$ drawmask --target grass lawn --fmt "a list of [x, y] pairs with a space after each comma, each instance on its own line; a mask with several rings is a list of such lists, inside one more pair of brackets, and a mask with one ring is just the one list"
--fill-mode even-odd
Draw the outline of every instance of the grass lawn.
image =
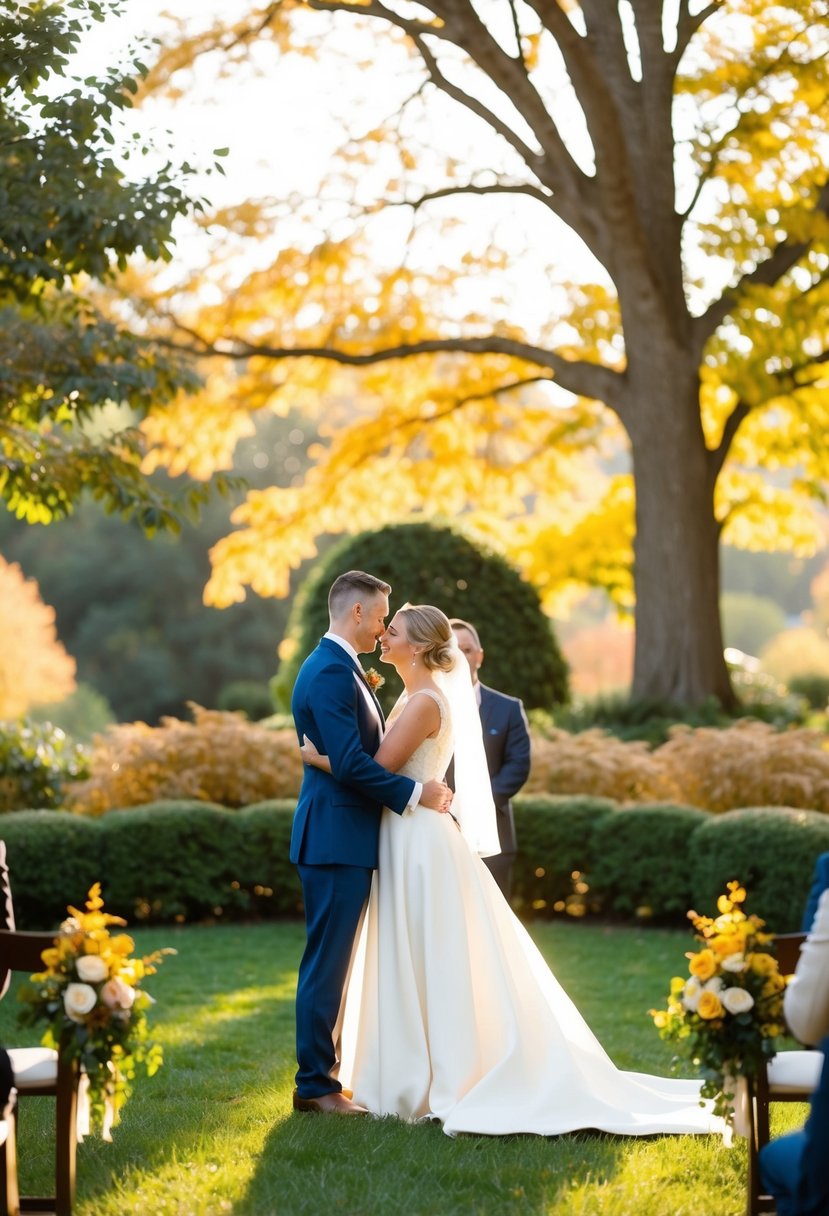
[[[90, 1138], [79, 1147], [77, 1216], [310, 1216], [342, 1212], [352, 1216], [541, 1216], [738, 1216], [745, 1204], [745, 1145], [726, 1150], [716, 1137], [658, 1137], [635, 1140], [586, 1133], [551, 1139], [532, 1137], [448, 1139], [436, 1126], [408, 1126], [393, 1120], [326, 1119], [293, 1114], [290, 1102], [294, 1069], [293, 998], [304, 929], [298, 924], [262, 923], [139, 930], [134, 934], [140, 954], [168, 944], [178, 951], [147, 984], [158, 1003], [150, 1016], [155, 1037], [164, 1045], [165, 1065], [152, 1080], [141, 1075], [110, 1145]], [[671, 1047], [659, 1040], [646, 1011], [663, 1002], [670, 976], [681, 971], [688, 933], [567, 922], [534, 926], [534, 939], [619, 1067], [670, 1074]], [[51, 1179], [50, 1099], [23, 1101], [20, 1133], [22, 1192], [43, 1194]], [[37, 1034], [15, 1028], [16, 1003], [11, 992], [0, 1006], [0, 1043], [19, 1045], [37, 1041]], [[804, 1106], [776, 1106], [775, 1134], [803, 1122]]]

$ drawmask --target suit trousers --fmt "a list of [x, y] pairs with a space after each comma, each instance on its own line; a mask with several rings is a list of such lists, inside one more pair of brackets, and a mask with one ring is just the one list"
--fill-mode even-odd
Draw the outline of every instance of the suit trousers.
[[307, 934], [306, 947], [300, 963], [296, 1001], [297, 1091], [302, 1098], [314, 1098], [341, 1089], [336, 1077], [339, 1064], [336, 1041], [341, 1004], [351, 964], [352, 953], [370, 892], [373, 869], [346, 865], [300, 865], [298, 869], [303, 891]]

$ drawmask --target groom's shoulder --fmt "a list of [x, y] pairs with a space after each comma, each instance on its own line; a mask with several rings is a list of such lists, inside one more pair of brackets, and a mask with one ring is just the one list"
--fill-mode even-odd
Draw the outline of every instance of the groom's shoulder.
[[342, 648], [322, 637], [314, 649], [309, 654], [300, 667], [300, 674], [317, 674], [326, 670], [347, 671], [351, 666]]

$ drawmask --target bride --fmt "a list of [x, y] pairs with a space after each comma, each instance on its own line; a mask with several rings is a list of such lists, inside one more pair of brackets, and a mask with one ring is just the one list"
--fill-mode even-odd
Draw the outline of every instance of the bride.
[[[377, 761], [420, 782], [443, 775], [454, 752], [456, 792], [451, 817], [418, 807], [399, 816], [384, 810], [381, 824], [379, 861], [346, 995], [341, 1050], [340, 1080], [354, 1091], [354, 1100], [376, 1115], [395, 1115], [407, 1120], [438, 1119], [447, 1134], [566, 1133], [585, 1128], [632, 1135], [718, 1131], [722, 1126], [699, 1101], [700, 1083], [617, 1070], [509, 907], [481, 857], [498, 852], [498, 837], [478, 713], [468, 669], [446, 615], [431, 605], [406, 605], [397, 612], [380, 640], [382, 659], [397, 669], [406, 689], [392, 710]], [[327, 769], [328, 760], [308, 742], [301, 748], [305, 762]]]

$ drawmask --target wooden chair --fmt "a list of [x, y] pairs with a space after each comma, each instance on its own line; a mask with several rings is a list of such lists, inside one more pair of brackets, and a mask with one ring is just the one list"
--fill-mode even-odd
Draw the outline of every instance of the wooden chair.
[[[17, 1093], [8, 1113], [6, 1139], [0, 1146], [0, 1216], [19, 1216], [23, 1213], [38, 1213], [44, 1216], [71, 1216], [75, 1196], [79, 1070], [76, 1063], [69, 1064], [60, 1059], [56, 1051], [40, 1047], [27, 1048], [8, 1048]], [[17, 1120], [20, 1100], [35, 1096], [54, 1097], [56, 1106], [55, 1193], [47, 1197], [20, 1197], [18, 1193], [17, 1170]], [[27, 976], [42, 969], [41, 952], [54, 944], [55, 934], [15, 931], [4, 841], [0, 841], [0, 988], [0, 999], [7, 991], [13, 972], [24, 972]]]
[[[771, 1102], [807, 1102], [817, 1084], [823, 1060], [819, 1051], [798, 1050], [777, 1053], [754, 1082], [748, 1081], [748, 1181], [747, 1216], [775, 1212], [774, 1198], [762, 1191], [758, 1158], [760, 1149], [768, 1143], [770, 1135], [769, 1106]], [[793, 974], [806, 934], [779, 934], [775, 938], [776, 952], [781, 975]]]

